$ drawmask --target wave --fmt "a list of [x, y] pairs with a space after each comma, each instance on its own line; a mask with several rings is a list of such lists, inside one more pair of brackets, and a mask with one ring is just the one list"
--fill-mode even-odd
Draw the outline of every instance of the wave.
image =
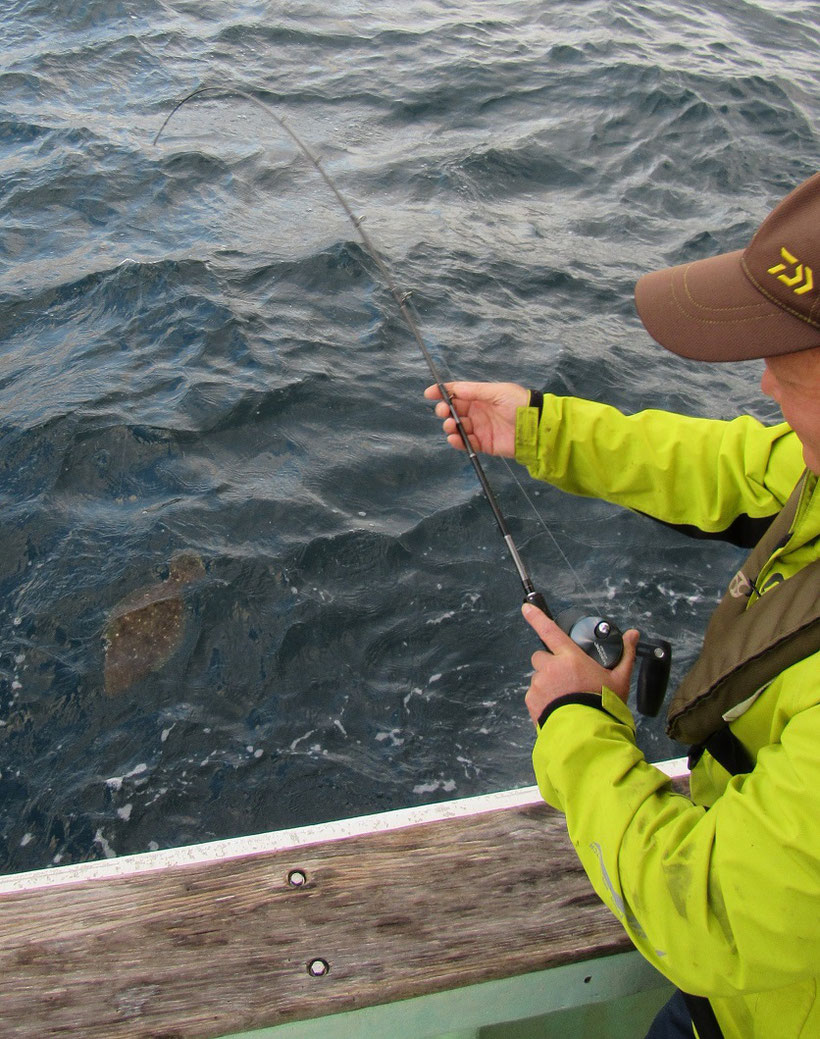
[[[9, 0], [2, 18], [0, 260], [0, 624], [1, 868], [14, 869], [221, 836], [529, 782], [528, 722], [519, 699], [532, 639], [518, 619], [519, 585], [466, 459], [447, 448], [421, 394], [428, 376], [380, 273], [318, 175], [266, 119], [229, 97], [187, 106], [156, 149], [150, 143], [174, 103], [202, 82], [235, 82], [270, 101], [315, 148], [412, 294], [423, 336], [443, 369], [606, 399], [627, 410], [662, 405], [720, 414], [757, 407], [755, 372], [707, 372], [660, 355], [634, 316], [633, 281], [641, 270], [742, 245], [768, 206], [816, 166], [818, 113], [810, 84], [816, 58], [809, 9], [772, 0], [728, 0], [717, 13], [698, 3], [556, 3], [410, 0], [399, 9], [320, 5], [208, 4], [105, 0], [57, 9], [41, 0]], [[675, 577], [691, 571], [690, 548], [636, 517], [535, 487], [534, 494], [580, 578], [614, 609], [680, 635], [679, 660], [692, 653], [710, 608], [708, 591]], [[110, 609], [137, 589], [160, 580], [178, 550], [196, 552], [208, 576], [184, 601], [191, 626], [177, 658], [117, 700], [102, 696], [103, 630]], [[580, 597], [573, 577], [506, 475], [489, 470], [539, 587], [562, 604]], [[642, 729], [639, 739], [659, 757], [671, 750], [661, 734]]]

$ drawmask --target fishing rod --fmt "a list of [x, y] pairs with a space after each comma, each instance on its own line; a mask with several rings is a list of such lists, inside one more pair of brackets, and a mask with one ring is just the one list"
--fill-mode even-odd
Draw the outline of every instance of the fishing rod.
[[[409, 306], [410, 294], [399, 289], [390, 269], [375, 247], [363, 224], [313, 151], [303, 139], [273, 107], [247, 91], [230, 86], [205, 86], [197, 88], [181, 99], [168, 114], [152, 142], [155, 147], [174, 115], [187, 103], [205, 94], [217, 94], [229, 97], [240, 97], [257, 107], [280, 127], [316, 170], [356, 230], [370, 258], [374, 261], [425, 361], [441, 397], [448, 409], [521, 582], [525, 602], [535, 605], [549, 618], [555, 620], [586, 653], [609, 669], [616, 667], [623, 654], [623, 634], [611, 619], [568, 610], [555, 618], [541, 592], [537, 591], [517, 548], [504, 515], [477, 453], [474, 449], [458, 412]], [[641, 639], [636, 651], [641, 661], [638, 678], [638, 707], [642, 714], [656, 715], [666, 693], [671, 661], [671, 647], [667, 641], [658, 639]]]

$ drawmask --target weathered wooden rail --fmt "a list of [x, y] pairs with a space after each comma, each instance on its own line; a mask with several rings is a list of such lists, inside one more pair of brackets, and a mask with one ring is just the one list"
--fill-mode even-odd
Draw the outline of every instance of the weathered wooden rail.
[[582, 871], [565, 832], [564, 820], [533, 796], [505, 808], [483, 800], [481, 810], [432, 819], [422, 813], [390, 813], [368, 831], [361, 824], [331, 831], [313, 827], [260, 839], [145, 856], [0, 879], [0, 1035], [20, 1039], [66, 1036], [88, 1039], [205, 1039], [380, 1004], [617, 953], [631, 947], [619, 924], [600, 903]]

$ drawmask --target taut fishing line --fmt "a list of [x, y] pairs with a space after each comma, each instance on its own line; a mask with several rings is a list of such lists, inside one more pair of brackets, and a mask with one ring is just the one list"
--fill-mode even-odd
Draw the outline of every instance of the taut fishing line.
[[[409, 306], [410, 294], [400, 290], [388, 266], [376, 249], [363, 224], [313, 151], [302, 138], [272, 106], [242, 88], [226, 86], [201, 86], [180, 100], [166, 117], [153, 141], [155, 146], [171, 120], [180, 109], [195, 98], [208, 94], [242, 98], [258, 108], [279, 126], [314, 167], [354, 227], [366, 251], [375, 263], [419, 349], [450, 414], [520, 579], [525, 601], [539, 607], [548, 618], [553, 616], [542, 594], [537, 591], [520, 555], [486, 474], [432, 356], [421, 335], [418, 324]], [[608, 668], [616, 666], [623, 653], [623, 634], [612, 621], [599, 616], [589, 616], [576, 611], [558, 617], [558, 622], [584, 651]], [[639, 642], [638, 653], [642, 660], [638, 681], [638, 705], [643, 714], [656, 714], [664, 697], [671, 661], [671, 647], [663, 640], [647, 640]], [[580, 580], [532, 501], [524, 494], [550, 537], [582, 588]]]

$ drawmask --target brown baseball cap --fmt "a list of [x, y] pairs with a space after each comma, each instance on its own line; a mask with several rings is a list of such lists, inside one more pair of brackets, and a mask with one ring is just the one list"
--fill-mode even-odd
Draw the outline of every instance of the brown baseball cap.
[[801, 184], [773, 209], [745, 249], [647, 274], [639, 279], [634, 292], [638, 313], [650, 334], [668, 350], [690, 359], [719, 362], [760, 358], [820, 347], [820, 172]]

